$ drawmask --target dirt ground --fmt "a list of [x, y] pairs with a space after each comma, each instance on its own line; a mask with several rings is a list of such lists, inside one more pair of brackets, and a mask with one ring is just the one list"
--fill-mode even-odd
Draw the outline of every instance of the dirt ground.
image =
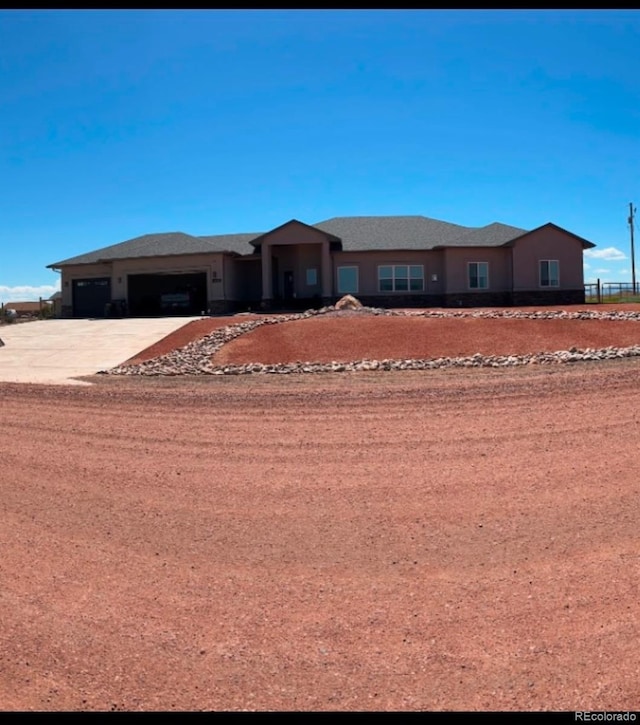
[[229, 342], [212, 359], [218, 365], [258, 362], [267, 364], [302, 361], [327, 362], [337, 361], [346, 362], [363, 359], [430, 359], [449, 356], [468, 356], [478, 353], [486, 355], [518, 355], [536, 352], [551, 352], [569, 349], [573, 346], [602, 348], [613, 345], [624, 347], [640, 344], [640, 322], [612, 320], [447, 318], [435, 319], [420, 317], [319, 317], [260, 327]]
[[0, 710], [411, 710], [627, 710], [640, 703], [640, 666], [637, 654], [640, 616], [639, 479], [640, 360], [628, 360], [543, 367], [188, 379], [99, 377], [93, 387], [0, 384], [0, 508]]

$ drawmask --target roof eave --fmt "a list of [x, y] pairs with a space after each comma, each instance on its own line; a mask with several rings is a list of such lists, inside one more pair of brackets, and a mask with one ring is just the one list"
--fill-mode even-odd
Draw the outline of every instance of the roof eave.
[[436, 248], [427, 246], [419, 247], [393, 247], [395, 246], [385, 247], [363, 248], [364, 247], [352, 248], [344, 248], [344, 241], [343, 243], [343, 249], [339, 251], [346, 253], [373, 252], [393, 253], [396, 252], [419, 252], [430, 251]]
[[213, 249], [190, 252], [177, 252], [165, 254], [155, 254], [119, 257], [100, 258], [89, 261], [81, 262], [75, 262], [66, 260], [49, 265], [46, 268], [61, 268], [65, 266], [80, 266], [109, 263], [116, 261], [122, 261], [146, 259], [172, 257], [193, 256], [207, 254], [228, 254], [241, 256], [240, 253], [234, 250], [220, 250]]
[[456, 249], [474, 249], [497, 248], [505, 246], [505, 243], [500, 242], [498, 243], [470, 244], [445, 244], [437, 245], [432, 248], [433, 250]]

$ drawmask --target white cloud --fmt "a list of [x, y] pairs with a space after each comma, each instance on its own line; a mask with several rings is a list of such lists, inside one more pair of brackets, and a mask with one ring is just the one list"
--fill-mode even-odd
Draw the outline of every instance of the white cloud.
[[608, 247], [601, 249], [589, 249], [584, 251], [584, 255], [591, 258], [609, 260], [621, 260], [627, 258], [625, 254], [620, 250], [614, 247]]
[[584, 262], [583, 263], [583, 267], [586, 271], [586, 269], [590, 269], [591, 266], [588, 263]]
[[32, 286], [26, 285], [10, 286], [0, 285], [0, 302], [4, 303], [9, 302], [38, 301], [39, 298], [47, 299], [60, 289], [59, 285], [48, 285]]

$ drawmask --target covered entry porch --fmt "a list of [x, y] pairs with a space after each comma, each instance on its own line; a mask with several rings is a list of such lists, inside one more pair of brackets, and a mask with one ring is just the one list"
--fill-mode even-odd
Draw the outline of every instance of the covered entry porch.
[[332, 248], [339, 248], [341, 242], [338, 238], [295, 220], [293, 220], [263, 235], [252, 242], [259, 254], [261, 262], [262, 300], [263, 306], [268, 308], [281, 307], [311, 307], [320, 305], [333, 296], [333, 271], [331, 254]]

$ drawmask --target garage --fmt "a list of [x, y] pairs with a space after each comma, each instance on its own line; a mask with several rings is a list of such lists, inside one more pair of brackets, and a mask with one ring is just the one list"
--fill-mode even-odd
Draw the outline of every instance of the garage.
[[207, 276], [205, 272], [178, 274], [137, 274], [128, 276], [128, 304], [129, 314], [133, 316], [190, 316], [199, 315], [207, 311]]
[[105, 307], [111, 300], [111, 280], [107, 277], [98, 278], [76, 279], [72, 281], [72, 293], [73, 315], [76, 317], [103, 317], [105, 314]]

